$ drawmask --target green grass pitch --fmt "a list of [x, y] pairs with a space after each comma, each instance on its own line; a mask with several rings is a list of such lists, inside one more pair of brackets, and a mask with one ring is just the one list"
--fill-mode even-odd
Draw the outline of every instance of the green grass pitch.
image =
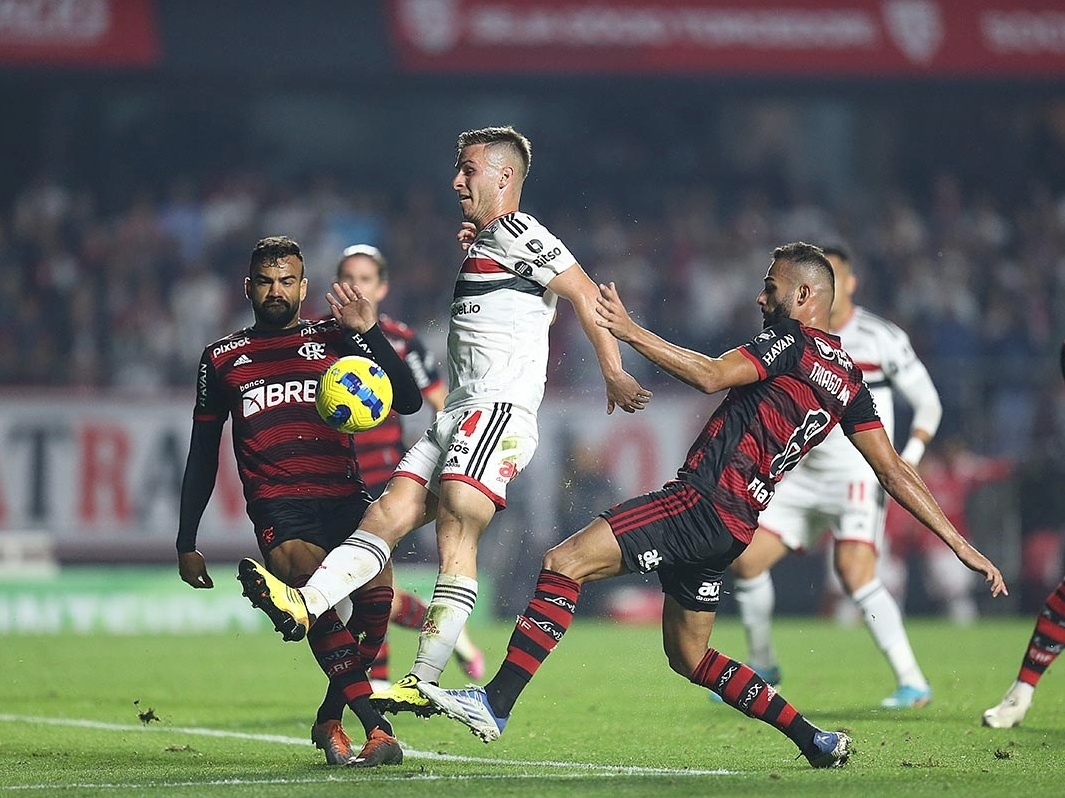
[[[5, 636], [0, 645], [0, 793], [27, 796], [308, 796], [383, 795], [550, 796], [569, 793], [584, 796], [779, 796], [1060, 795], [1065, 791], [1065, 673], [1051, 666], [1023, 727], [994, 731], [980, 726], [981, 711], [997, 702], [1014, 677], [1033, 619], [983, 619], [967, 629], [924, 618], [909, 621], [911, 639], [936, 693], [929, 708], [907, 711], [880, 710], [876, 704], [894, 688], [887, 667], [863, 628], [845, 629], [820, 619], [780, 617], [775, 628], [784, 677], [780, 691], [816, 724], [851, 731], [858, 751], [842, 771], [813, 771], [782, 734], [719, 703], [666, 669], [657, 627], [625, 626], [579, 618], [522, 698], [502, 739], [487, 747], [451, 720], [400, 715], [394, 723], [408, 754], [403, 765], [365, 771], [326, 767], [307, 737], [324, 681], [304, 644], [286, 644], [270, 633], [192, 636]], [[473, 629], [494, 670], [505, 650], [510, 624], [486, 622]], [[714, 636], [715, 647], [741, 658], [745, 649], [737, 620], [722, 615]], [[413, 655], [414, 635], [405, 629], [391, 634], [397, 676]], [[450, 665], [442, 682], [460, 687], [463, 676]], [[356, 738], [359, 725], [349, 713], [345, 724]]]

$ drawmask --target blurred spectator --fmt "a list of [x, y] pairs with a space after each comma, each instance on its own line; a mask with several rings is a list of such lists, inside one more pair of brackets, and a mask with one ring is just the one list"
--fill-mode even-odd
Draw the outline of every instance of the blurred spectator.
[[[930, 534], [892, 500], [888, 507], [886, 530], [886, 548], [895, 564], [887, 567], [899, 581], [895, 586], [901, 601], [906, 589], [906, 566], [920, 560], [925, 591], [952, 621], [959, 624], [969, 624], [978, 616], [973, 592], [978, 588], [973, 573], [959, 563], [951, 550]], [[1011, 459], [1003, 457], [987, 457], [974, 453], [962, 438], [957, 436], [935, 438], [918, 467], [919, 472], [947, 516], [963, 536], [972, 540], [970, 508], [971, 499], [977, 490], [989, 484], [1006, 480], [1012, 476], [1014, 465]]]

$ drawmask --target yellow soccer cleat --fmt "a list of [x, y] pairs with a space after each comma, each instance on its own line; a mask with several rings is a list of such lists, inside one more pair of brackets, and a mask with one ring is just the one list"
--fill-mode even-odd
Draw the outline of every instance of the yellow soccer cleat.
[[420, 716], [427, 717], [439, 712], [418, 690], [418, 678], [413, 675], [407, 675], [386, 689], [373, 693], [370, 697], [371, 702], [378, 711], [394, 713], [405, 712], [412, 712]]
[[305, 637], [311, 625], [309, 614], [304, 600], [299, 591], [287, 585], [268, 572], [263, 566], [251, 559], [243, 558], [238, 565], [238, 579], [244, 588], [243, 595], [249, 599], [252, 605], [266, 613], [278, 631], [286, 641], [299, 641]]

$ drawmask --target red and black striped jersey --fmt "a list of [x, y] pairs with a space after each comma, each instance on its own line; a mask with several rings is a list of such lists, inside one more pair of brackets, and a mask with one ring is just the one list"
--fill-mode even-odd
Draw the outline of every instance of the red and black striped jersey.
[[[405, 452], [402, 420], [393, 410], [379, 426], [355, 436], [355, 445], [363, 479], [371, 495], [375, 497], [379, 495]], [[435, 360], [412, 328], [381, 313], [379, 317], [379, 325], [398, 355], [405, 360], [413, 375], [420, 391], [424, 394], [441, 384], [441, 378]]]
[[262, 331], [247, 327], [206, 347], [199, 363], [194, 421], [223, 422], [231, 415], [233, 448], [247, 500], [278, 498], [319, 498], [348, 496], [364, 489], [351, 436], [334, 430], [321, 420], [314, 406], [318, 376], [340, 356], [360, 352], [356, 343], [331, 320], [300, 323], [284, 330]]
[[692, 446], [677, 476], [711, 500], [732, 536], [749, 543], [756, 528], [758, 513], [766, 507], [780, 478], [839, 423], [845, 435], [882, 425], [861, 371], [842, 348], [838, 337], [788, 319], [767, 328], [739, 349], [758, 369], [759, 381], [731, 388]]

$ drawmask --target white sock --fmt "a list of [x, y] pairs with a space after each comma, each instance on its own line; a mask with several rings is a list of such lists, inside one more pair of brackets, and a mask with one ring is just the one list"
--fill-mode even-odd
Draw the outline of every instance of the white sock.
[[928, 683], [917, 663], [903, 625], [902, 616], [897, 603], [880, 580], [875, 578], [854, 593], [852, 597], [862, 612], [865, 622], [877, 645], [885, 655], [895, 675], [898, 685], [908, 685], [921, 689], [928, 689]]
[[390, 548], [384, 540], [364, 530], [357, 530], [351, 536], [326, 556], [318, 569], [314, 572], [305, 586], [299, 589], [305, 600], [309, 612], [317, 618], [375, 577], [382, 571], [390, 555]]
[[768, 569], [757, 576], [749, 579], [736, 578], [734, 582], [736, 593], [735, 597], [748, 642], [748, 664], [758, 672], [777, 666], [777, 660], [773, 648], [771, 634], [772, 615], [775, 602], [775, 592], [770, 573]]
[[432, 598], [428, 605], [424, 623], [419, 636], [418, 651], [411, 671], [420, 681], [437, 682], [454, 650], [456, 642], [474, 607], [477, 595], [477, 580], [465, 576], [439, 573]]
[[1025, 682], [1017, 680], [1011, 687], [1007, 694], [1013, 696], [1020, 703], [1030, 704], [1035, 691], [1035, 687]]

